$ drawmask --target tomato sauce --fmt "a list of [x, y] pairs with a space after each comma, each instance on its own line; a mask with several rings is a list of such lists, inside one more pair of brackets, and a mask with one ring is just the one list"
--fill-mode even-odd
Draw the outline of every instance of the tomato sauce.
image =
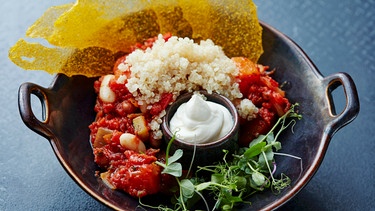
[[111, 176], [111, 182], [116, 188], [121, 189], [133, 196], [138, 197], [142, 197], [150, 194], [154, 194], [160, 192], [161, 174], [161, 167], [154, 162], [158, 159], [154, 156], [154, 152], [149, 153], [149, 151], [145, 154], [140, 154], [130, 150], [126, 150], [123, 154], [124, 154], [124, 158], [116, 161], [111, 165], [114, 170]]
[[239, 146], [248, 146], [251, 141], [261, 134], [265, 134], [270, 130], [277, 120], [277, 119], [288, 111], [291, 105], [289, 101], [285, 96], [285, 93], [279, 87], [278, 82], [271, 78], [267, 71], [270, 67], [255, 64], [246, 58], [236, 57], [238, 58], [233, 58], [240, 70], [240, 74], [238, 77], [239, 88], [244, 97], [245, 97], [252, 101], [255, 106], [259, 108], [256, 118], [250, 121], [242, 120], [240, 126], [240, 131]]

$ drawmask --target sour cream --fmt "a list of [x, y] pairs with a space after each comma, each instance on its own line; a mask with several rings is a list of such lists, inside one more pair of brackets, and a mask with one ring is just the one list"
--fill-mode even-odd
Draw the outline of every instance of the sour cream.
[[170, 128], [173, 133], [175, 133], [178, 138], [186, 142], [201, 144], [202, 143], [207, 143], [215, 141], [225, 136], [230, 131], [234, 124], [233, 118], [228, 109], [221, 105], [210, 101], [205, 101], [199, 94], [194, 94], [191, 99], [187, 102], [180, 105], [176, 112], [173, 116], [170, 121]]

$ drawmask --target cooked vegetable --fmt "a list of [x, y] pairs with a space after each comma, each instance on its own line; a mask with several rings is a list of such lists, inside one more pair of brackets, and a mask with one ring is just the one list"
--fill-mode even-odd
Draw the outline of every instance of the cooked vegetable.
[[135, 134], [143, 141], [148, 140], [149, 138], [149, 131], [148, 124], [144, 116], [142, 114], [141, 116], [135, 117], [132, 122], [133, 122], [133, 128], [134, 126]]
[[114, 92], [113, 92], [109, 86], [110, 81], [114, 79], [115, 78], [114, 75], [110, 75], [111, 74], [104, 76], [104, 77], [101, 84], [100, 88], [99, 97], [103, 102], [109, 103], [113, 103], [115, 100], [116, 96]]
[[239, 69], [240, 73], [238, 77], [239, 83], [239, 88], [244, 97], [253, 103], [258, 109], [257, 115], [249, 121], [245, 121], [241, 124], [239, 146], [248, 146], [250, 142], [261, 134], [267, 133], [271, 129], [273, 124], [277, 121], [277, 118], [285, 114], [290, 109], [290, 102], [285, 96], [284, 91], [280, 89], [278, 82], [269, 75], [275, 71], [267, 71], [269, 67], [254, 63], [247, 58], [239, 57], [231, 58], [236, 64]]
[[144, 153], [146, 150], [146, 148], [144, 144], [141, 139], [137, 138], [139, 137], [135, 135], [130, 133], [123, 133], [120, 137], [120, 142], [121, 146], [125, 148], [125, 149], [132, 150], [139, 153]]
[[104, 146], [110, 142], [112, 137], [113, 131], [106, 128], [100, 127], [97, 132], [96, 135], [95, 141], [93, 143], [93, 147], [95, 148], [99, 147], [103, 147]]

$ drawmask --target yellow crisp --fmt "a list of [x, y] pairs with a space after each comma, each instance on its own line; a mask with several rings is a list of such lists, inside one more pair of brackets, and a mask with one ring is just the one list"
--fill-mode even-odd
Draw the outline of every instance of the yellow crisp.
[[[262, 31], [257, 18], [256, 7], [251, 0], [198, 0], [194, 1], [186, 0], [79, 0], [75, 3], [63, 5], [49, 8], [28, 30], [25, 39], [21, 39], [9, 50], [9, 58], [16, 64], [25, 69], [34, 70], [44, 70], [50, 73], [63, 73], [69, 76], [80, 74], [91, 77], [110, 73], [113, 65], [118, 55], [128, 52], [131, 46], [148, 38], [156, 36], [160, 33], [170, 32], [174, 35], [181, 37], [190, 37], [197, 41], [203, 39], [211, 39], [216, 44], [222, 46], [227, 56], [245, 56], [256, 62], [262, 53], [261, 37]], [[49, 43], [45, 44], [29, 38], [40, 38], [44, 39]]]

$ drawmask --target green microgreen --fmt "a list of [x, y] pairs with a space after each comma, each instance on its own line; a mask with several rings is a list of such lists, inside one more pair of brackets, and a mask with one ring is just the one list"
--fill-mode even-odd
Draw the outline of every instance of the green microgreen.
[[175, 139], [175, 133], [169, 142], [167, 147], [166, 152], [165, 164], [161, 162], [157, 161], [155, 163], [163, 167], [163, 171], [161, 173], [165, 174], [169, 174], [175, 177], [181, 177], [182, 175], [182, 165], [179, 163], [175, 161], [177, 161], [182, 157], [183, 153], [184, 152], [180, 149], [177, 149], [172, 156], [169, 157], [169, 155], [170, 149], [172, 144]]
[[[197, 197], [203, 199], [208, 211], [209, 209], [208, 205], [202, 193], [208, 191], [216, 200], [213, 210], [217, 209], [226, 210], [233, 210], [238, 203], [250, 203], [246, 198], [258, 191], [262, 191], [267, 188], [271, 188], [271, 191], [277, 194], [290, 185], [292, 180], [289, 177], [282, 173], [279, 178], [275, 178], [274, 174], [276, 166], [274, 156], [279, 155], [286, 156], [297, 159], [302, 159], [296, 156], [278, 152], [281, 148], [281, 144], [277, 139], [283, 131], [289, 127], [295, 125], [296, 119], [300, 119], [303, 117], [294, 110], [298, 104], [295, 104], [281, 117], [267, 134], [259, 136], [250, 143], [248, 147], [241, 148], [233, 155], [231, 159], [227, 159], [229, 152], [223, 149], [224, 155], [222, 161], [213, 165], [198, 167], [195, 177], [180, 179], [182, 172], [182, 168], [181, 164], [177, 162], [183, 155], [183, 150], [176, 150], [173, 155], [169, 157], [170, 148], [175, 137], [174, 135], [168, 144], [166, 151], [166, 160], [165, 164], [157, 161], [156, 163], [164, 168], [162, 173], [171, 175], [175, 177], [179, 186], [178, 194], [175, 197], [175, 207], [172, 209], [165, 206], [153, 207], [160, 210], [188, 210], [192, 201], [196, 201]], [[199, 177], [200, 172], [211, 173], [210, 179]], [[302, 160], [301, 162], [301, 173], [302, 171]]]

